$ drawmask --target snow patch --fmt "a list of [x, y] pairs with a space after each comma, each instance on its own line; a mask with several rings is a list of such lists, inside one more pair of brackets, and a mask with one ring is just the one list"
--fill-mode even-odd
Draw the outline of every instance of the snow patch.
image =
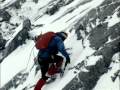
[[119, 22], [120, 22], [120, 18], [117, 16], [118, 12], [115, 12], [112, 17], [112, 18], [108, 20], [108, 27], [112, 27], [113, 26]]

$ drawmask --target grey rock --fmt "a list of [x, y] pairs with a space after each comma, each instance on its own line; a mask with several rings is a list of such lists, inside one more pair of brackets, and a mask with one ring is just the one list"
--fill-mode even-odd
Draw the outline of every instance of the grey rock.
[[10, 12], [5, 11], [7, 10], [1, 9], [0, 12], [0, 16], [2, 19], [0, 22], [6, 21], [9, 22], [9, 21], [11, 17], [12, 16], [8, 13]]

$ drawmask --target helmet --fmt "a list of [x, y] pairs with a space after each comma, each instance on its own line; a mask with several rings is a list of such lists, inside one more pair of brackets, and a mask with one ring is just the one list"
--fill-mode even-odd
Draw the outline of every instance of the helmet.
[[60, 32], [62, 36], [62, 37], [66, 39], [68, 35], [66, 32]]
[[67, 38], [68, 34], [65, 32], [58, 32], [57, 35], [61, 37], [63, 41]]

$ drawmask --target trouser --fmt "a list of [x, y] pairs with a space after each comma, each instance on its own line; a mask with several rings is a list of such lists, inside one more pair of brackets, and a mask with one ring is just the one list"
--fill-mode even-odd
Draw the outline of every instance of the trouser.
[[[47, 72], [52, 75], [53, 74], [57, 71], [55, 70], [59, 70], [57, 69], [61, 68], [63, 61], [63, 57], [58, 55], [53, 55], [53, 56], [47, 59], [48, 60], [44, 59], [46, 60], [39, 58], [38, 57], [38, 61], [40, 65], [42, 77], [42, 79], [46, 80], [47, 78], [46, 79], [46, 74]], [[49, 69], [49, 66], [52, 62], [54, 64], [55, 62], [55, 66], [52, 65]], [[40, 59], [42, 60], [39, 60]]]

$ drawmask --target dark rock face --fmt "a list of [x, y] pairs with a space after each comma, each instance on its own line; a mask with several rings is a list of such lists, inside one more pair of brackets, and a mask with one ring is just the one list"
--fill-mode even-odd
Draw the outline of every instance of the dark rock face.
[[46, 14], [51, 15], [55, 14], [60, 8], [61, 7], [62, 7], [69, 4], [73, 2], [75, 0], [69, 0], [66, 2], [63, 0], [59, 0], [59, 1], [54, 3], [54, 1], [51, 3], [50, 4], [47, 10], [46, 9]]
[[75, 26], [75, 32], [77, 35], [77, 40], [83, 39], [82, 35], [81, 34], [80, 30], [83, 31], [85, 31], [86, 30], [82, 24], [78, 24], [76, 25]]
[[119, 7], [117, 16], [120, 17], [120, 9]]
[[25, 44], [25, 41], [28, 37], [28, 30], [27, 32], [24, 28], [22, 31], [17, 34], [17, 35], [11, 42], [7, 48], [7, 52], [9, 52], [7, 54], [11, 53], [11, 52], [17, 48], [18, 46], [23, 44], [24, 42]]
[[2, 20], [0, 20], [0, 22], [6, 21], [9, 22], [9, 21], [11, 17], [11, 16], [8, 12], [3, 9], [4, 10], [0, 10], [0, 18], [1, 16]]
[[0, 61], [1, 63], [3, 59], [7, 56], [20, 45], [21, 45], [26, 42], [25, 41], [28, 37], [29, 39], [29, 36], [28, 31], [29, 31], [31, 27], [31, 23], [29, 19], [25, 20], [23, 23], [23, 27], [21, 31], [17, 33], [17, 34], [14, 38], [5, 49], [4, 48], [3, 55], [4, 55]]
[[[81, 81], [84, 83], [84, 87], [85, 89], [83, 90], [90, 90], [95, 86], [97, 81], [101, 75], [107, 72], [112, 59], [112, 57], [115, 53], [120, 52], [120, 47], [119, 45], [118, 47], [119, 43], [120, 38], [116, 40], [115, 41], [105, 45], [102, 49], [95, 52], [95, 55], [100, 56], [98, 55], [102, 55], [104, 57], [100, 59], [96, 64], [97, 65], [91, 66], [88, 68], [87, 69], [91, 72], [87, 73], [85, 73], [89, 76], [87, 78], [87, 76], [84, 78], [81, 76], [84, 75], [86, 74], [80, 74], [79, 73]], [[88, 81], [83, 81], [86, 79]]]
[[29, 31], [31, 28], [31, 23], [30, 18], [29, 20], [28, 18], [24, 20], [23, 25], [23, 29], [25, 29]]
[[[91, 23], [95, 25], [96, 27], [96, 20], [99, 19], [99, 22], [103, 22], [104, 21], [109, 17], [111, 17], [111, 15], [113, 15], [115, 10], [118, 8], [119, 8], [120, 2], [119, 1], [111, 0], [105, 0], [104, 3], [95, 9], [91, 10], [86, 16], [87, 17], [82, 18], [82, 21], [86, 27], [87, 25], [87, 24]], [[115, 2], [112, 2], [113, 1]], [[118, 14], [119, 16], [119, 13]]]
[[5, 87], [0, 88], [0, 90], [8, 90], [12, 88], [17, 88], [21, 83], [22, 85], [24, 81], [25, 82], [28, 75], [28, 73], [25, 73], [21, 71], [22, 72], [17, 73], [13, 78], [13, 79], [8, 82], [8, 83], [3, 86]]
[[[95, 63], [97, 64], [90, 66], [86, 66], [85, 68], [90, 72], [83, 72], [83, 71], [77, 74], [76, 77], [74, 77], [72, 81], [67, 84], [62, 90], [80, 90], [78, 89], [85, 90], [92, 90], [95, 86], [100, 77], [110, 69], [110, 67], [109, 67], [112, 61], [112, 58], [114, 54], [120, 52], [120, 22], [108, 28], [108, 24], [107, 22], [103, 22], [106, 20], [108, 16], [112, 16], [117, 8], [118, 10], [116, 11], [119, 11], [120, 10], [119, 8], [120, 2], [116, 0], [106, 0], [96, 9], [94, 9], [88, 13], [88, 14], [84, 19], [84, 16], [81, 20], [81, 22], [85, 23], [83, 25], [87, 26], [92, 23], [95, 27], [90, 26], [91, 30], [88, 34], [89, 34], [88, 40], [89, 38], [90, 43], [90, 47], [96, 50], [94, 54], [91, 56], [103, 56]], [[80, 64], [79, 64], [75, 67], [80, 67], [80, 68], [75, 68], [76, 70], [80, 70], [81, 67]], [[96, 20], [98, 19], [99, 21], [99, 25], [96, 24]], [[112, 40], [109, 42], [108, 43], [108, 38]], [[118, 17], [119, 15], [119, 13], [118, 12]], [[89, 55], [88, 58], [90, 57]]]
[[80, 88], [83, 89], [82, 86], [83, 88], [83, 83], [81, 82], [77, 76], [71, 81], [73, 83], [70, 83], [64, 88], [61, 90], [80, 90]]
[[68, 0], [65, 4], [67, 5], [73, 2], [75, 0]]
[[[91, 10], [88, 14], [75, 24], [75, 29], [74, 29], [77, 36], [77, 40], [79, 40], [84, 39], [81, 34], [80, 31], [84, 31], [86, 35], [89, 35], [88, 39], [90, 42], [90, 47], [96, 50], [94, 54], [91, 55], [94, 56], [102, 56], [96, 63], [95, 65], [89, 66], [84, 66], [84, 62], [78, 64], [74, 69], [79, 71], [82, 68], [80, 67], [85, 67], [89, 72], [83, 72], [83, 71], [77, 74], [76, 77], [75, 77], [61, 90], [80, 90], [78, 89], [85, 90], [92, 90], [95, 86], [100, 77], [109, 70], [109, 67], [111, 63], [113, 55], [118, 52], [120, 52], [120, 22], [109, 28], [108, 27], [108, 23], [103, 21], [105, 21], [108, 17], [112, 18], [111, 17], [114, 13], [117, 8], [118, 12], [118, 17], [120, 17], [120, 1], [116, 0], [105, 0], [100, 6], [95, 9]], [[4, 55], [6, 56], [14, 50], [20, 45], [24, 43], [25, 43], [26, 38], [29, 38], [28, 32], [31, 28], [31, 23], [29, 19], [26, 19], [23, 23], [23, 28], [16, 36], [5, 50], [6, 54]], [[25, 81], [27, 76], [28, 76], [28, 73], [22, 73], [20, 72], [10, 81], [3, 87], [0, 90], [4, 90], [12, 88], [12, 87], [17, 88], [17, 86], [21, 84]], [[66, 0], [69, 2], [65, 2], [65, 0], [59, 0], [58, 2], [54, 4], [54, 2], [50, 3], [51, 4], [49, 8], [47, 9], [46, 14], [50, 15], [54, 15], [60, 8], [61, 7], [69, 4], [75, 0]], [[24, 3], [27, 0], [18, 0], [18, 1], [11, 5], [13, 7], [17, 9], [21, 8], [20, 2]], [[86, 28], [84, 28], [88, 26], [92, 29], [91, 30], [90, 32], [86, 31]], [[84, 2], [79, 5], [92, 1], [93, 0], [85, 0]], [[75, 8], [69, 10], [71, 11], [67, 12], [70, 13], [76, 9], [73, 9]], [[108, 40], [109, 37], [112, 41], [111, 42], [107, 42]], [[32, 0], [36, 3], [39, 1], [37, 0]], [[39, 68], [38, 66], [36, 69], [36, 73]], [[95, 22], [97, 22], [98, 19], [99, 25]], [[91, 25], [92, 23], [94, 26], [94, 27]], [[88, 60], [89, 58], [91, 56], [88, 56]], [[73, 71], [76, 73], [77, 73], [77, 71]], [[79, 24], [82, 23], [83, 25]]]
[[[67, 1], [63, 0], [60, 0], [56, 1], [54, 3], [54, 0], [51, 4], [50, 2], [48, 9], [46, 10], [46, 14], [51, 15], [55, 14], [61, 7], [71, 4], [74, 0], [65, 0]], [[80, 6], [81, 5], [85, 4], [93, 0], [86, 0], [82, 2], [77, 6], [76, 7], [76, 8]], [[69, 11], [72, 12], [74, 10]]]
[[4, 2], [6, 0], [1, 0], [1, 2]]
[[[110, 29], [106, 32], [109, 32], [105, 34], [111, 35], [110, 36], [111, 39], [115, 39], [115, 38], [120, 36], [120, 22], [115, 25], [109, 28]], [[113, 31], [114, 31], [114, 32], [113, 33]]]
[[[62, 89], [65, 90], [79, 90], [81, 88], [83, 90], [92, 90], [96, 84], [100, 77], [102, 75], [108, 71], [110, 63], [111, 63], [112, 57], [115, 53], [120, 52], [120, 44], [119, 46], [120, 42], [120, 38], [119, 38], [114, 41], [107, 44], [101, 49], [95, 52], [93, 55], [97, 56], [102, 55], [103, 57], [97, 61], [96, 65], [90, 66], [85, 68], [89, 70], [89, 72], [80, 72], [67, 86]], [[81, 64], [78, 64], [78, 68], [79, 66]]]
[[115, 2], [113, 3], [112, 3], [106, 6], [103, 6], [102, 10], [101, 8], [100, 11], [98, 13], [98, 18], [102, 21], [103, 21], [108, 17], [106, 16], [110, 16], [114, 13], [115, 9], [117, 9], [118, 6], [119, 8], [120, 2]]
[[91, 47], [95, 47], [95, 49], [99, 49], [102, 45], [104, 45], [107, 40], [108, 42], [108, 37], [111, 37], [109, 38], [114, 39], [120, 36], [120, 23], [117, 23], [117, 24], [113, 26], [108, 29], [107, 27], [107, 23], [106, 23], [99, 25], [94, 29], [91, 31], [89, 38], [91, 45]]
[[[4, 50], [3, 53], [4, 56], [3, 57], [0, 61], [0, 64], [6, 56], [7, 56], [20, 45], [21, 45], [26, 42], [24, 41], [28, 38], [29, 38], [28, 30], [29, 31], [30, 30], [30, 26], [31, 24], [30, 20], [26, 19], [28, 20], [24, 21], [23, 26], [24, 26], [22, 30], [19, 32], [18, 33], [14, 38]], [[24, 81], [25, 82], [28, 76], [28, 73], [26, 73], [22, 71], [19, 72], [19, 73], [15, 75], [12, 79], [1, 88], [0, 89], [1, 90], [9, 90], [11, 88], [17, 88], [21, 83], [22, 85]], [[29, 20], [29, 24], [28, 22]]]
[[0, 50], [6, 49], [5, 48], [6, 40], [5, 39], [1, 39], [3, 40], [0, 40]]
[[12, 8], [13, 7], [17, 9], [20, 9], [21, 7], [20, 3], [21, 2], [17, 1], [16, 2], [12, 4]]
[[[30, 30], [30, 26], [31, 24], [29, 20], [25, 20], [23, 23], [23, 28], [16, 36], [12, 41], [7, 49], [8, 51], [8, 53], [10, 53], [20, 45], [23, 45], [21, 44], [25, 43], [25, 41], [28, 37], [29, 38], [28, 30], [29, 31]], [[28, 24], [28, 22], [29, 22], [29, 23]]]
[[52, 15], [57, 11], [59, 10], [59, 7], [56, 5], [53, 6], [47, 9], [46, 14], [51, 15]]
[[33, 0], [33, 2], [38, 3], [38, 0]]
[[6, 9], [10, 7], [17, 9], [20, 9], [21, 8], [21, 4], [27, 1], [25, 0], [16, 0], [16, 1], [7, 7], [5, 7]]
[[4, 39], [3, 38], [2, 34], [0, 32], [0, 50], [3, 50], [5, 48], [6, 40]]
[[94, 47], [96, 48], [94, 49], [97, 49], [101, 46], [108, 40], [108, 36], [105, 32], [107, 31], [107, 23], [105, 24], [102, 25], [102, 24], [99, 25], [91, 31], [89, 38], [91, 45], [89, 46]]

